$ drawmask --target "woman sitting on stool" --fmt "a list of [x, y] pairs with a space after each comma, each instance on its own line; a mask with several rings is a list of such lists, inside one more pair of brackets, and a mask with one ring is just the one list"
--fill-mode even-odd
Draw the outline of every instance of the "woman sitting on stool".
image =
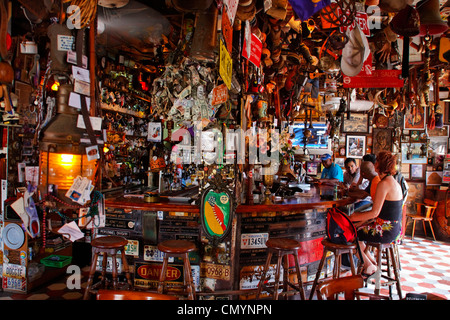
[[355, 213], [349, 217], [355, 224], [358, 229], [358, 234], [364, 262], [364, 268], [363, 273], [370, 275], [376, 271], [377, 267], [375, 262], [364, 251], [366, 246], [364, 242], [368, 242], [391, 243], [397, 237], [401, 230], [402, 208], [402, 190], [398, 182], [392, 177], [396, 172], [396, 156], [387, 151], [381, 151], [376, 159], [375, 168], [381, 179], [376, 189], [372, 207], [370, 211]]

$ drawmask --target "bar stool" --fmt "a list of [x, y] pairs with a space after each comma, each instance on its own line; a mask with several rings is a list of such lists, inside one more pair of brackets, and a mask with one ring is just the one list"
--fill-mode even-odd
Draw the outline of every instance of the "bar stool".
[[158, 285], [158, 293], [163, 294], [164, 290], [166, 275], [168, 264], [168, 257], [179, 257], [183, 259], [184, 269], [184, 286], [187, 292], [188, 298], [190, 300], [195, 300], [195, 288], [193, 282], [191, 267], [188, 254], [196, 249], [195, 244], [189, 241], [185, 240], [167, 240], [158, 244], [158, 248], [163, 254], [163, 263]]
[[[377, 249], [377, 269], [375, 273], [370, 276], [366, 279], [366, 284], [370, 281], [374, 281], [375, 285], [374, 293], [379, 296], [381, 286], [389, 286], [389, 296], [392, 300], [392, 287], [395, 283], [397, 289], [397, 293], [401, 301], [402, 297], [402, 292], [400, 280], [399, 265], [398, 263], [399, 259], [396, 255], [398, 252], [397, 244], [395, 242], [389, 243], [371, 243], [367, 242], [366, 252], [372, 248]], [[384, 258], [386, 269], [382, 269], [383, 263], [382, 258]], [[388, 280], [382, 283], [381, 278]], [[392, 270], [394, 274], [394, 277], [392, 277]]]
[[[293, 239], [277, 238], [267, 240], [266, 245], [268, 249], [268, 254], [262, 275], [258, 287], [256, 295], [256, 299], [259, 299], [259, 297], [263, 288], [271, 290], [264, 282], [266, 281], [266, 276], [273, 254], [277, 254], [278, 258], [275, 273], [275, 282], [273, 290], [273, 299], [278, 301], [278, 294], [280, 273], [282, 258], [285, 257], [283, 281], [283, 292], [287, 292], [288, 285], [290, 286], [300, 293], [302, 299], [305, 300], [305, 296], [298, 258], [298, 250], [302, 247], [299, 241]], [[290, 282], [288, 276], [289, 271], [288, 256], [291, 253], [294, 257], [296, 272], [298, 280], [298, 286]]]
[[337, 244], [333, 243], [326, 239], [323, 239], [321, 242], [323, 246], [323, 252], [322, 256], [310, 294], [309, 300], [313, 298], [325, 261], [327, 257], [328, 252], [332, 252], [334, 254], [335, 258], [333, 269], [333, 273], [332, 278], [335, 279], [340, 278], [341, 274], [342, 256], [344, 254], [349, 254], [350, 265], [351, 269], [352, 275], [361, 274], [360, 266], [357, 271], [355, 265], [353, 258], [353, 254], [357, 253], [357, 244], [350, 244], [346, 245], [342, 244]]
[[[128, 242], [125, 238], [115, 236], [96, 237], [91, 243], [93, 256], [90, 269], [88, 280], [83, 299], [88, 300], [90, 296], [91, 292], [93, 292], [97, 285], [99, 285], [104, 288], [106, 287], [106, 276], [107, 258], [109, 254], [112, 258], [112, 282], [114, 290], [118, 288], [118, 274], [116, 257], [119, 250], [121, 251], [121, 255], [123, 270], [125, 273], [128, 285], [131, 289], [133, 287], [125, 254], [125, 246]], [[99, 254], [103, 254], [102, 268], [101, 275], [102, 273], [101, 282], [93, 285], [93, 280], [96, 269], [97, 262]]]

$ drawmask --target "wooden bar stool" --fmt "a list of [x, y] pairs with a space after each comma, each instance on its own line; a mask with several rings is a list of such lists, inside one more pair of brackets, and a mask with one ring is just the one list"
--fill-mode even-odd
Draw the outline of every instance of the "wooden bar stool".
[[[395, 283], [397, 289], [397, 293], [401, 301], [402, 297], [402, 292], [400, 280], [399, 263], [399, 257], [396, 256], [396, 252], [398, 253], [397, 243], [394, 242], [390, 243], [367, 243], [366, 252], [369, 250], [374, 248], [377, 249], [377, 269], [375, 273], [370, 276], [366, 279], [366, 284], [370, 281], [375, 281], [375, 288], [374, 293], [379, 296], [381, 286], [389, 286], [389, 296], [392, 300], [392, 287]], [[386, 269], [382, 269], [383, 265], [383, 258], [384, 258]], [[388, 281], [382, 282], [382, 278]]]
[[346, 245], [333, 243], [326, 239], [321, 242], [323, 246], [323, 254], [320, 262], [318, 268], [314, 282], [311, 290], [309, 299], [311, 300], [313, 298], [324, 264], [327, 257], [328, 252], [332, 252], [334, 254], [335, 258], [333, 269], [333, 273], [332, 278], [335, 279], [340, 278], [341, 274], [342, 256], [344, 254], [349, 254], [350, 265], [351, 269], [352, 275], [356, 275], [362, 273], [359, 266], [357, 271], [355, 265], [353, 258], [353, 254], [357, 253], [357, 244], [352, 244]]
[[[117, 261], [116, 257], [119, 250], [121, 251], [121, 255], [123, 270], [125, 273], [128, 285], [130, 289], [133, 287], [125, 254], [125, 245], [128, 243], [126, 239], [116, 236], [96, 237], [91, 243], [93, 256], [90, 269], [89, 276], [83, 299], [88, 300], [91, 294], [98, 285], [106, 289], [106, 271], [108, 254], [112, 257], [112, 284], [114, 289], [118, 289], [118, 278]], [[101, 282], [94, 285], [93, 284], [94, 275], [96, 271], [96, 267], [99, 254], [103, 255], [101, 278]]]
[[[283, 281], [283, 292], [287, 293], [288, 285], [295, 289], [295, 291], [300, 293], [302, 299], [305, 300], [305, 295], [303, 285], [298, 258], [298, 250], [302, 247], [299, 241], [292, 239], [274, 238], [269, 240], [265, 243], [268, 249], [268, 254], [262, 275], [258, 287], [256, 295], [256, 299], [259, 299], [262, 289], [272, 290], [265, 284], [266, 278], [266, 274], [269, 268], [273, 253], [278, 256], [277, 264], [275, 272], [275, 281], [273, 291], [273, 299], [278, 301], [278, 292], [282, 258], [285, 257]], [[289, 270], [288, 255], [292, 254], [294, 257], [296, 272], [298, 280], [298, 286], [289, 281]]]
[[188, 254], [196, 249], [195, 244], [189, 241], [185, 240], [167, 240], [158, 244], [158, 248], [163, 254], [163, 263], [158, 285], [158, 293], [164, 294], [164, 289], [169, 257], [179, 257], [183, 259], [184, 269], [184, 286], [187, 292], [188, 298], [190, 300], [195, 300], [195, 288], [193, 282], [191, 267]]

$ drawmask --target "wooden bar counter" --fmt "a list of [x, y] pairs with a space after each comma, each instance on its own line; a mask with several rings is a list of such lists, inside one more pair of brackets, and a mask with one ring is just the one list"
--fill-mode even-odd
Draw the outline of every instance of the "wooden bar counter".
[[[301, 242], [302, 246], [299, 252], [303, 281], [311, 281], [314, 277], [323, 249], [320, 241], [325, 237], [326, 214], [327, 208], [345, 206], [356, 201], [355, 197], [345, 197], [335, 200], [323, 200], [320, 194], [333, 195], [333, 189], [325, 186], [320, 187], [316, 186], [306, 193], [267, 205], [258, 204], [252, 205], [238, 205], [233, 219], [231, 232], [220, 244], [214, 245], [202, 235], [202, 230], [199, 206], [187, 203], [163, 201], [149, 204], [139, 197], [123, 197], [107, 198], [105, 202], [106, 212], [106, 226], [98, 229], [98, 235], [119, 235], [128, 239], [127, 256], [129, 265], [134, 267], [134, 282], [136, 287], [148, 290], [155, 290], [161, 268], [162, 258], [156, 247], [159, 242], [170, 239], [181, 239], [194, 241], [198, 249], [190, 258], [198, 296], [227, 296], [232, 299], [251, 299], [254, 295], [266, 257], [265, 243], [269, 237], [285, 237], [295, 239]], [[174, 261], [170, 266], [173, 290], [176, 294], [178, 284], [182, 283], [183, 268], [180, 261]], [[295, 265], [292, 259], [290, 266]]]

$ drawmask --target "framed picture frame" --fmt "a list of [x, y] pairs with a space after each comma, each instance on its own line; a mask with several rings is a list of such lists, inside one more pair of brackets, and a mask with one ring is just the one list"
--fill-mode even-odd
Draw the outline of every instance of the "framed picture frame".
[[421, 182], [409, 180], [407, 182], [409, 187], [408, 191], [408, 195], [406, 201], [405, 200], [406, 211], [407, 213], [416, 214], [417, 214], [416, 202], [417, 203], [423, 202], [425, 190], [425, 182]]
[[392, 151], [392, 130], [388, 128], [383, 129], [375, 128], [373, 130], [373, 154], [377, 155], [380, 151]]
[[342, 115], [342, 132], [347, 133], [369, 133], [369, 118], [368, 114], [359, 112], [351, 112], [350, 117], [351, 118], [347, 119], [347, 114]]
[[423, 180], [424, 178], [424, 174], [425, 170], [424, 165], [420, 164], [411, 164], [410, 167], [410, 179], [413, 180]]
[[414, 106], [416, 107], [411, 107], [406, 110], [404, 120], [404, 129], [409, 130], [425, 130], [425, 107], [421, 106]]
[[336, 157], [335, 159], [335, 163], [341, 167], [342, 168], [344, 168], [345, 158], [341, 157]]
[[349, 157], [360, 159], [363, 157], [366, 152], [366, 136], [362, 135], [347, 135], [346, 138], [346, 156]]
[[426, 174], [426, 185], [429, 186], [439, 186], [442, 184], [443, 180], [443, 171], [427, 171]]
[[422, 154], [422, 149], [420, 148], [424, 145], [421, 143], [403, 143], [401, 146], [401, 162], [407, 164], [405, 163], [414, 164], [427, 164], [427, 154]]
[[319, 163], [317, 162], [308, 162], [306, 163], [307, 175], [312, 175], [314, 176], [318, 174], [318, 169]]

